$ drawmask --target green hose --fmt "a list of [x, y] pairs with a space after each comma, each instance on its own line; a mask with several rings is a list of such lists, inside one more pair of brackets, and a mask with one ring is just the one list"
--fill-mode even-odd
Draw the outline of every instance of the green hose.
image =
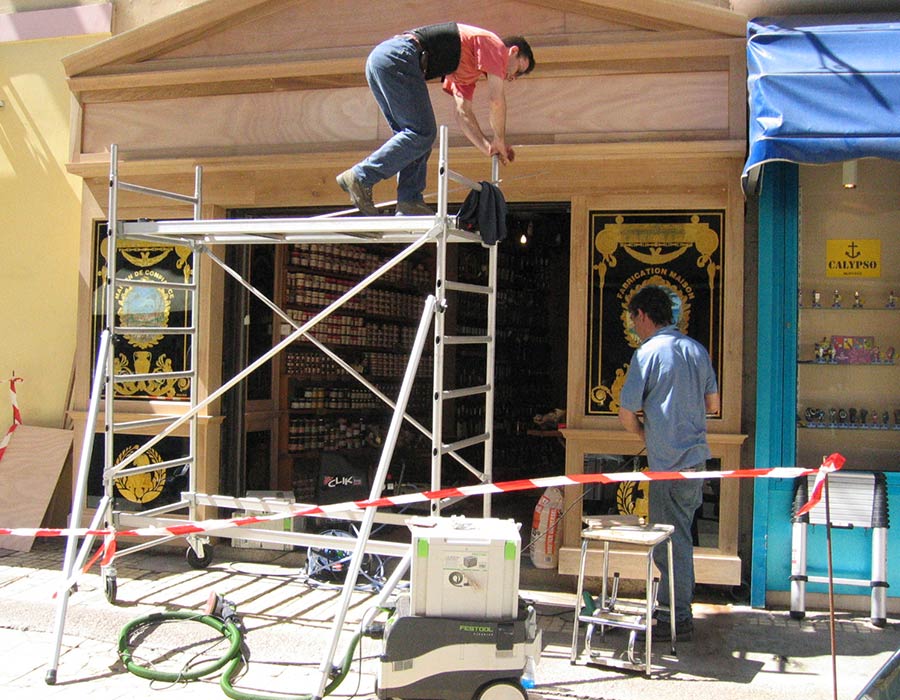
[[[290, 696], [283, 695], [270, 696], [247, 693], [234, 688], [231, 680], [241, 667], [243, 662], [241, 651], [243, 644], [243, 633], [233, 619], [223, 620], [217, 616], [183, 611], [171, 611], [162, 613], [153, 613], [136, 619], [126, 625], [119, 634], [118, 655], [128, 671], [144, 679], [171, 683], [192, 680], [197, 680], [224, 668], [220, 681], [223, 692], [235, 700], [312, 700], [313, 694]], [[187, 620], [205, 624], [223, 635], [230, 643], [229, 649], [221, 658], [190, 671], [169, 672], [152, 669], [134, 662], [129, 645], [131, 634], [137, 629], [174, 620]], [[361, 637], [357, 632], [352, 639], [338, 673], [325, 688], [324, 696], [331, 694], [345, 679], [352, 665], [353, 655]]]

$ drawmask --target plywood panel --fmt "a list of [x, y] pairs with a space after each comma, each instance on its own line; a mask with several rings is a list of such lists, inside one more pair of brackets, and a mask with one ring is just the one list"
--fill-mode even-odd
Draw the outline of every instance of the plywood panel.
[[[185, 155], [200, 153], [230, 153], [250, 147], [292, 151], [311, 145], [363, 142], [375, 145], [388, 137], [387, 127], [366, 87], [331, 90], [312, 90], [91, 104], [84, 107], [82, 145], [83, 153], [103, 152], [110, 143], [117, 143], [121, 150], [138, 149], [149, 157], [148, 144], [158, 151], [176, 150]], [[530, 78], [511, 85], [508, 94], [508, 137], [513, 143], [519, 134], [557, 138], [566, 134], [594, 134], [596, 140], [633, 133], [658, 133], [663, 141], [667, 132], [696, 132], [728, 134], [728, 76], [726, 72], [665, 74], [580, 76], [551, 79]], [[448, 124], [452, 135], [459, 136], [452, 100], [434, 85], [430, 86], [438, 124]], [[484, 88], [475, 97], [476, 114], [483, 125], [489, 124]]]
[[698, 72], [694, 73], [625, 75], [603, 75], [542, 79], [539, 75], [516, 82], [508, 90], [508, 121], [513, 133], [569, 133], [590, 132], [604, 134], [626, 134], [630, 132], [659, 132], [727, 129], [727, 72]]
[[578, 21], [567, 21], [567, 14], [555, 8], [507, 0], [476, 4], [463, 0], [445, 0], [440, 3], [423, 3], [416, 0], [397, 0], [362, 6], [355, 0], [314, 0], [292, 6], [272, 15], [261, 17], [220, 32], [213, 32], [196, 42], [165, 54], [159, 58], [248, 54], [263, 51], [288, 51], [331, 47], [336, 44], [367, 50], [383, 39], [408, 29], [433, 23], [454, 21], [481, 26], [499, 34], [553, 35], [569, 31], [595, 31], [601, 28], [617, 29], [621, 26], [592, 22], [585, 27]]
[[[65, 430], [20, 425], [13, 434], [0, 465], [0, 525], [9, 528], [40, 528], [72, 444], [73, 432]], [[0, 549], [10, 549], [16, 551], [30, 551], [34, 537], [0, 536]]]
[[166, 99], [149, 102], [130, 102], [86, 105], [84, 119], [83, 148], [86, 153], [104, 151], [110, 143], [117, 143], [123, 151], [149, 144], [161, 150], [178, 149], [189, 153], [193, 149], [212, 147], [227, 149], [234, 146], [342, 142], [377, 139], [378, 109], [367, 88], [352, 88], [337, 91], [319, 90], [248, 95], [229, 95], [200, 98]]

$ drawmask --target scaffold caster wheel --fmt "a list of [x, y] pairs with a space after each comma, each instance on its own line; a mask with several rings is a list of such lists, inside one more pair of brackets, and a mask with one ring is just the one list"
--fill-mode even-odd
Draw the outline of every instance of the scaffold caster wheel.
[[115, 577], [110, 576], [105, 579], [104, 591], [107, 601], [111, 604], [115, 604], [117, 599], [117, 581]]
[[202, 547], [203, 551], [203, 555], [201, 556], [197, 554], [193, 547], [188, 547], [186, 554], [186, 560], [190, 567], [194, 569], [206, 569], [212, 561], [213, 557], [213, 549], [211, 545], [207, 544]]
[[57, 669], [51, 669], [46, 672], [45, 678], [45, 684], [50, 685], [55, 685], [57, 680]]
[[489, 683], [482, 687], [476, 694], [474, 700], [528, 700], [527, 692], [524, 689], [518, 682], [501, 680]]

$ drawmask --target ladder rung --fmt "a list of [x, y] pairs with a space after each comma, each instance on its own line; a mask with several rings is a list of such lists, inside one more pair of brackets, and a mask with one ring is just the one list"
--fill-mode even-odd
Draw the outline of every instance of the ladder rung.
[[491, 342], [491, 336], [483, 335], [485, 336], [476, 336], [444, 336], [444, 342], [448, 345], [462, 345], [483, 344], [487, 344]]
[[166, 372], [138, 374], [114, 375], [113, 382], [118, 383], [122, 383], [138, 381], [152, 381], [183, 378], [192, 379], [194, 376], [194, 372], [189, 370], [184, 371]]
[[145, 287], [181, 289], [192, 290], [197, 288], [195, 283], [185, 282], [174, 282], [140, 278], [134, 279], [127, 279], [117, 278], [116, 283], [118, 285], [134, 287]]
[[830, 580], [835, 584], [859, 587], [871, 587], [872, 583], [871, 579], [859, 579], [835, 577], [830, 579], [825, 576], [808, 576], [808, 582], [813, 583], [829, 583]]
[[301, 507], [313, 507], [295, 503], [293, 499], [264, 497], [234, 497], [212, 494], [192, 493], [193, 505], [209, 505], [224, 508], [252, 511], [256, 513], [268, 513], [291, 512]]
[[458, 398], [480, 394], [484, 394], [491, 390], [491, 384], [484, 384], [484, 385], [461, 388], [443, 391], [441, 396], [445, 399], [449, 399]]
[[137, 327], [117, 326], [113, 329], [115, 334], [122, 335], [149, 335], [153, 334], [170, 335], [193, 335], [196, 331], [195, 327]]
[[464, 439], [451, 444], [443, 445], [441, 450], [442, 454], [445, 454], [463, 449], [468, 447], [486, 442], [490, 437], [490, 433], [483, 433], [483, 434]]
[[122, 478], [127, 476], [188, 465], [192, 464], [194, 460], [193, 456], [186, 456], [179, 458], [142, 466], [125, 468], [117, 471], [115, 466], [106, 471], [106, 475], [112, 474], [112, 478]]
[[113, 430], [121, 430], [142, 428], [168, 424], [176, 420], [181, 416], [175, 415], [166, 415], [152, 418], [121, 422], [113, 424]]
[[138, 185], [120, 180], [118, 180], [117, 185], [120, 189], [137, 193], [158, 196], [164, 198], [191, 204], [197, 204], [199, 200], [197, 196], [192, 196], [144, 186]]
[[456, 291], [487, 295], [492, 293], [493, 289], [489, 286], [458, 282], [457, 281], [447, 280], [445, 283], [445, 289], [452, 291]]
[[471, 189], [479, 192], [483, 189], [480, 183], [469, 178], [448, 168], [446, 172], [448, 178], [465, 186]]
[[154, 518], [169, 513], [187, 508], [191, 505], [187, 502], [185, 500], [163, 505], [156, 508], [143, 511], [140, 512], [140, 517], [145, 518]]

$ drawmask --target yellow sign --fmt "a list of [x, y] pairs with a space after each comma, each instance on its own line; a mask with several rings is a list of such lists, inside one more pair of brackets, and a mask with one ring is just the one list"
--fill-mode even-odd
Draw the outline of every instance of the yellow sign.
[[881, 239], [836, 239], [826, 241], [826, 277], [881, 277]]

